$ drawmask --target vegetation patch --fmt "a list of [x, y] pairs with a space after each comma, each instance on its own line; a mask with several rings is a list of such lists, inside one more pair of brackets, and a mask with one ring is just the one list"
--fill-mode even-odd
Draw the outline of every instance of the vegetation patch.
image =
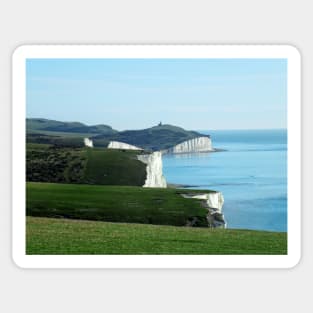
[[76, 122], [63, 122], [45, 119], [26, 119], [27, 131], [27, 142], [51, 144], [62, 146], [83, 146], [83, 137], [90, 137], [93, 141], [95, 147], [107, 147], [110, 141], [120, 141], [137, 146], [149, 151], [164, 150], [172, 147], [184, 141], [203, 136], [210, 136], [201, 134], [195, 131], [189, 131], [179, 127], [167, 124], [154, 126], [146, 129], [136, 130], [127, 130], [118, 132], [107, 125], [99, 125], [89, 126]]
[[81, 149], [63, 148], [53, 146], [46, 144], [27, 144], [26, 163], [26, 181], [44, 182], [77, 183], [82, 181], [87, 160], [86, 154], [86, 150]]
[[92, 148], [94, 149], [87, 149], [87, 163], [85, 173], [83, 179], [83, 183], [94, 184], [137, 186], [143, 186], [146, 178], [146, 165], [137, 159], [138, 151], [125, 150], [103, 149]]
[[62, 147], [69, 148], [80, 148], [84, 147], [84, 143], [83, 138], [85, 137], [79, 136], [64, 136], [60, 134], [53, 134], [53, 135], [46, 133], [30, 133], [32, 134], [27, 134], [26, 138], [26, 142], [29, 143], [42, 144], [46, 144], [57, 147], [62, 148]]
[[83, 221], [60, 219], [27, 217], [26, 238], [26, 253], [44, 255], [107, 255], [113, 254], [120, 255], [144, 254], [165, 255], [282, 255], [287, 254], [287, 234], [283, 233], [259, 231], [222, 229], [199, 228], [130, 224]]
[[123, 142], [137, 146], [143, 148], [147, 150], [154, 150], [152, 151], [167, 149], [172, 147], [184, 141], [192, 139], [201, 136], [207, 136], [194, 131], [188, 131], [176, 126], [170, 125], [159, 125], [147, 129], [137, 130], [129, 130], [120, 132], [113, 134], [102, 134], [92, 137], [95, 145], [99, 145], [110, 140], [114, 140]]
[[66, 184], [36, 183], [27, 183], [26, 209], [29, 216], [66, 218], [131, 223], [140, 223], [151, 224], [184, 226], [190, 223], [190, 221], [197, 221], [193, 226], [200, 226], [207, 227], [208, 223], [206, 217], [208, 210], [201, 205], [201, 200], [184, 198], [179, 194], [187, 190], [182, 191], [173, 189], [157, 188], [146, 188], [130, 186], [101, 186]]
[[40, 118], [27, 118], [26, 121], [26, 128], [28, 133], [35, 132], [50, 132], [63, 133], [64, 135], [69, 134], [112, 134], [118, 132], [111, 127], [107, 125], [99, 125], [89, 126], [79, 122], [63, 122], [59, 121]]
[[146, 178], [146, 165], [139, 161], [136, 156], [138, 152], [122, 150], [113, 150], [101, 148], [78, 148], [62, 147], [49, 144], [27, 143], [26, 173], [27, 181], [38, 182], [68, 183], [87, 184], [124, 185], [130, 185], [143, 186]]

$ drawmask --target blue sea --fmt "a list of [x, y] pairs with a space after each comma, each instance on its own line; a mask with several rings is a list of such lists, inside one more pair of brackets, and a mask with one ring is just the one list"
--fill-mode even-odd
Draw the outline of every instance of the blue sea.
[[228, 228], [233, 228], [278, 231], [287, 231], [287, 130], [227, 130], [205, 131], [200, 133], [211, 135], [213, 147], [228, 150], [223, 152], [170, 155], [163, 155], [163, 171], [168, 183], [191, 185], [193, 189], [210, 189], [222, 191], [225, 201], [223, 209]]

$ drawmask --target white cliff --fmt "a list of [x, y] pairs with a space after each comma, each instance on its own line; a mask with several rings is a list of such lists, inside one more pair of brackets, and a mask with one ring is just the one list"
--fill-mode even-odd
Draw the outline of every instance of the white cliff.
[[142, 187], [151, 187], [166, 188], [167, 184], [164, 175], [163, 177], [162, 166], [162, 154], [159, 150], [150, 154], [142, 155], [137, 155], [138, 160], [139, 160], [144, 163], [147, 164], [146, 170], [147, 174], [146, 178], [145, 183]]
[[165, 151], [167, 153], [172, 153], [176, 154], [183, 153], [206, 152], [214, 151], [214, 150], [212, 146], [212, 142], [210, 138], [206, 137], [202, 136], [204, 137], [199, 137], [189, 140], [183, 142]]
[[208, 213], [207, 218], [209, 227], [215, 227], [226, 228], [226, 223], [222, 209], [224, 202], [224, 198], [221, 192], [210, 192], [206, 193], [200, 194], [193, 193], [189, 193], [183, 194], [181, 195], [185, 198], [199, 199], [204, 201], [203, 202], [204, 206], [208, 209]]
[[111, 141], [108, 146], [107, 148], [112, 149], [117, 149], [134, 150], [143, 150], [143, 149], [136, 146], [121, 142], [115, 141]]
[[93, 146], [93, 141], [92, 140], [88, 138], [84, 138], [84, 142], [85, 146], [90, 147], [92, 148]]

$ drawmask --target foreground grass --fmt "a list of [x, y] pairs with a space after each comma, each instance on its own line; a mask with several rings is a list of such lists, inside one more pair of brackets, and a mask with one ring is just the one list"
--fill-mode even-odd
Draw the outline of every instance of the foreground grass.
[[100, 186], [90, 185], [68, 184], [36, 183], [27, 183], [27, 199], [26, 203], [27, 215], [41, 217], [59, 217], [77, 219], [107, 221], [112, 222], [139, 223], [165, 225], [185, 226], [189, 220], [197, 219], [197, 226], [207, 226], [207, 210], [202, 206], [200, 201], [195, 199], [185, 199], [180, 195], [181, 191], [175, 189], [153, 188], [146, 188], [130, 186]]
[[59, 219], [27, 217], [27, 254], [73, 254], [154, 254], [191, 254], [195, 255], [252, 254], [268, 254], [275, 255], [287, 253], [287, 233], [239, 230], [181, 227], [115, 223]]

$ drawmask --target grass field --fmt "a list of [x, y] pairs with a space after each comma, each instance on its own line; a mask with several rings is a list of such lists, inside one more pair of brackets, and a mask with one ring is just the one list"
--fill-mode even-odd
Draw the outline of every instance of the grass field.
[[208, 211], [201, 205], [201, 201], [196, 199], [185, 199], [179, 194], [187, 190], [156, 188], [146, 188], [131, 186], [103, 186], [72, 184], [32, 183], [27, 183], [27, 199], [26, 203], [27, 215], [42, 217], [60, 217], [76, 219], [109, 221], [114, 222], [141, 223], [163, 225], [168, 225], [185, 226], [189, 221], [197, 219], [196, 226], [208, 226], [207, 217]]
[[69, 183], [82, 181], [86, 166], [87, 160], [87, 149], [77, 148], [57, 148], [48, 144], [27, 143], [26, 164], [26, 177], [27, 181], [54, 182], [58, 182]]
[[117, 185], [126, 185], [143, 186], [146, 178], [146, 165], [139, 161], [136, 156], [139, 151], [130, 151], [114, 150], [102, 148], [79, 148], [57, 147], [49, 144], [27, 143], [27, 158], [26, 162], [27, 170], [27, 181], [65, 183]]
[[242, 230], [199, 228], [130, 224], [72, 220], [62, 219], [27, 217], [27, 254], [96, 254], [170, 254], [217, 255], [256, 254], [275, 255], [287, 253], [287, 233], [282, 233]]
[[68, 132], [56, 131], [37, 130], [31, 130], [26, 133], [31, 134], [42, 134], [44, 135], [56, 137], [56, 136], [60, 137], [79, 138], [83, 143], [83, 139], [87, 137], [89, 137], [93, 134], [87, 133]]
[[109, 149], [99, 149], [96, 148], [92, 149], [87, 149], [87, 164], [83, 182], [96, 184], [115, 185], [122, 185], [143, 186], [146, 178], [146, 165], [139, 161], [136, 156], [139, 151], [125, 151]]

